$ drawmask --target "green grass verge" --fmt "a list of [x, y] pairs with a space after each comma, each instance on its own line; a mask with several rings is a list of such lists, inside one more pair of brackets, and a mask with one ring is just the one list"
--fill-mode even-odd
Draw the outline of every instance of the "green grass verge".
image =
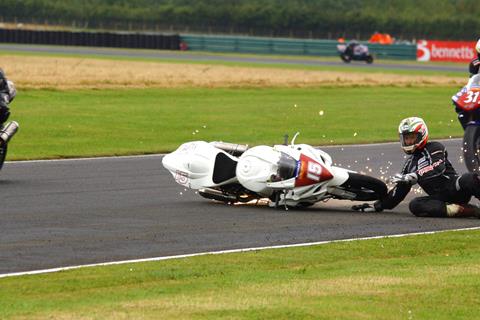
[[172, 150], [184, 142], [195, 140], [219, 140], [251, 144], [264, 144], [283, 143], [283, 134], [288, 133], [291, 138], [296, 131], [302, 132], [297, 141], [316, 145], [354, 143], [366, 143], [397, 140], [397, 125], [402, 118], [413, 115], [423, 117], [429, 126], [431, 137], [438, 138], [463, 135], [462, 130], [456, 119], [456, 115], [449, 101], [456, 88], [396, 88], [392, 87], [352, 88], [326, 88], [261, 89], [157, 89], [56, 91], [42, 90], [22, 90], [11, 106], [13, 119], [20, 123], [21, 129], [10, 145], [9, 160], [154, 153]]
[[[171, 53], [177, 54], [180, 58], [160, 57], [162, 56], [154, 57], [122, 56], [121, 54], [127, 53], [134, 50], [122, 49], [103, 48], [109, 52], [113, 50], [118, 51], [119, 55], [111, 54], [106, 55], [98, 54], [66, 53], [32, 52], [14, 50], [0, 50], [0, 56], [10, 55], [23, 56], [65, 57], [84, 58], [90, 58], [106, 60], [132, 61], [189, 64], [218, 65], [262, 68], [274, 68], [300, 70], [325, 71], [347, 72], [360, 73], [383, 73], [405, 75], [421, 75], [430, 76], [434, 75], [456, 77], [463, 76], [468, 77], [468, 72], [466, 64], [464, 70], [454, 71], [439, 70], [403, 69], [380, 68], [376, 67], [372, 68], [359, 68], [358, 66], [346, 65], [337, 66], [319, 65], [307, 65], [301, 61], [307, 60], [312, 62], [317, 61], [330, 62], [334, 61], [339, 62], [341, 58], [335, 57], [288, 56], [241, 54], [236, 54], [201, 52], [184, 52], [172, 51]], [[377, 63], [402, 65], [409, 66], [459, 66], [459, 64], [439, 62], [424, 62], [397, 60], [377, 60]], [[242, 57], [263, 59], [267, 58], [288, 60], [288, 63], [278, 63], [244, 62], [226, 61], [222, 59], [225, 57]], [[218, 57], [218, 59], [204, 60], [199, 61], [182, 59], [182, 55], [191, 55], [201, 57], [207, 55], [210, 57]], [[135, 50], [135, 52], [141, 51], [147, 54], [152, 50]], [[156, 55], [159, 51], [152, 51]], [[94, 48], [97, 50], [102, 48]]]
[[479, 317], [480, 263], [480, 231], [464, 231], [429, 235], [330, 244], [317, 246], [198, 257], [166, 261], [80, 269], [49, 274], [0, 279], [0, 318], [119, 319], [139, 318], [152, 319], [213, 319], [218, 318], [241, 319], [475, 319]]

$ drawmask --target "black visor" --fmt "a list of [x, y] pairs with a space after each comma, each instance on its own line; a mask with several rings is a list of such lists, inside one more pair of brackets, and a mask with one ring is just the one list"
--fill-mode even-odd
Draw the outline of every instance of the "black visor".
[[400, 134], [400, 140], [403, 147], [407, 147], [415, 145], [421, 142], [422, 140], [422, 133], [418, 132], [405, 132]]

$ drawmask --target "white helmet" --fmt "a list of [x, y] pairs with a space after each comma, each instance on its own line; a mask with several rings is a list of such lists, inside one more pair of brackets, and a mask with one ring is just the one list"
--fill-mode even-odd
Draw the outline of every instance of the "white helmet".
[[[428, 129], [424, 120], [418, 117], [409, 117], [401, 121], [398, 129], [401, 146], [405, 153], [410, 154], [414, 152], [418, 149], [422, 149], [426, 144], [428, 140]], [[414, 141], [406, 138], [411, 138], [415, 136]]]

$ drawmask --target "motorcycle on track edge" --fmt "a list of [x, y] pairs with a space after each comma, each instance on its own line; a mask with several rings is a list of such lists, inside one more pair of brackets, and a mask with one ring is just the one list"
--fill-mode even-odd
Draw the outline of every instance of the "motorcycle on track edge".
[[459, 92], [452, 97], [452, 100], [460, 122], [464, 130], [463, 145], [462, 145], [465, 164], [469, 172], [479, 172], [480, 164], [480, 73], [470, 78], [466, 86], [462, 88]]

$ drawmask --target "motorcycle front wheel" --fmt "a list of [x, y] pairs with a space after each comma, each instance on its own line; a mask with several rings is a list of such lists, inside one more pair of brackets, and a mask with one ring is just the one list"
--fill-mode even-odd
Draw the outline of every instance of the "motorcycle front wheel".
[[7, 152], [7, 144], [1, 141], [0, 142], [0, 171], [3, 167], [3, 163], [4, 164]]
[[465, 164], [469, 172], [479, 172], [480, 164], [480, 126], [474, 125], [468, 125], [465, 129], [463, 141], [463, 151]]
[[345, 54], [341, 54], [340, 56], [343, 62], [348, 63], [350, 63], [352, 59], [351, 56]]
[[386, 184], [382, 181], [376, 178], [356, 173], [349, 172], [349, 177], [347, 181], [340, 186], [350, 193], [355, 194], [355, 198], [351, 199], [357, 201], [373, 201], [378, 200], [384, 198], [387, 194], [387, 188]]

